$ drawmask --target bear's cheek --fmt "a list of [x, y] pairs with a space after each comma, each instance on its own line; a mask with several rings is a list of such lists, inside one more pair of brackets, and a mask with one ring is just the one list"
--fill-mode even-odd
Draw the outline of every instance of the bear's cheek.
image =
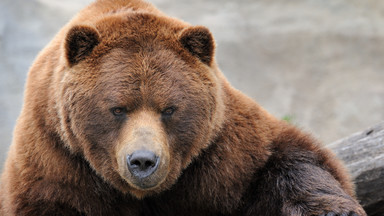
[[147, 111], [142, 111], [131, 116], [129, 122], [123, 127], [116, 146], [116, 157], [118, 165], [118, 171], [121, 177], [133, 187], [139, 190], [153, 190], [162, 184], [167, 178], [170, 168], [170, 152], [167, 137], [158, 116], [154, 113]]

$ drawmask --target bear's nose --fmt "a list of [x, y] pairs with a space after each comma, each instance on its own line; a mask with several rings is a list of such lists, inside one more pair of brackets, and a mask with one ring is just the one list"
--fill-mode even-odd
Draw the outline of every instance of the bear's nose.
[[159, 164], [159, 157], [155, 155], [156, 154], [151, 151], [145, 150], [138, 150], [127, 156], [127, 163], [129, 171], [136, 177], [140, 179], [142, 179], [149, 176], [154, 173], [157, 169]]

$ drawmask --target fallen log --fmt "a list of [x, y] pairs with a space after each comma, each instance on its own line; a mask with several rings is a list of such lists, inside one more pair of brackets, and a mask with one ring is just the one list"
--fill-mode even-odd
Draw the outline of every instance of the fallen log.
[[332, 143], [327, 146], [337, 154], [339, 158], [343, 160], [351, 175], [356, 185], [357, 198], [363, 206], [369, 216], [384, 216], [384, 122], [361, 132], [356, 133], [348, 137]]

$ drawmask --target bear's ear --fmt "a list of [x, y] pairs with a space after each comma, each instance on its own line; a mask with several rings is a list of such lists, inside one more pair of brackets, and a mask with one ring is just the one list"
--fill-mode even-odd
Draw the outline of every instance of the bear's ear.
[[209, 30], [205, 27], [201, 26], [197, 26], [195, 27], [190, 27], [185, 29], [181, 32], [180, 39], [179, 39], [184, 48], [188, 50], [191, 54], [197, 57], [204, 63], [210, 66], [214, 57], [214, 55], [215, 43], [212, 35]]
[[65, 51], [66, 57], [70, 66], [72, 66], [76, 64], [82, 60], [91, 53], [95, 46], [99, 44], [100, 37], [96, 29], [86, 26], [76, 26], [71, 28], [67, 34], [65, 42]]

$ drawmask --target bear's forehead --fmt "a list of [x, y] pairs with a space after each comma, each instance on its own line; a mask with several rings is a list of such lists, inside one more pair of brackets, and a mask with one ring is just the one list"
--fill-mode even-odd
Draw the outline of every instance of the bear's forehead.
[[182, 29], [186, 27], [183, 23], [179, 22], [168, 17], [161, 17], [153, 14], [147, 13], [141, 13], [132, 12], [125, 14], [113, 15], [104, 17], [95, 24], [96, 28], [99, 32], [102, 40], [110, 42], [120, 42], [126, 40], [136, 41], [136, 43], [145, 42], [155, 39], [157, 39], [157, 42], [173, 42], [177, 40], [179, 33]]
[[[128, 13], [108, 16], [98, 21], [95, 26], [100, 35], [101, 41], [94, 51], [100, 73], [105, 74], [110, 78], [115, 76], [129, 80], [144, 80], [149, 83], [153, 81], [162, 82], [167, 77], [181, 79], [187, 72], [194, 73], [190, 71], [192, 67], [199, 67], [191, 62], [186, 61], [184, 48], [179, 41], [179, 36], [181, 31], [186, 28], [186, 24], [168, 17], [163, 17], [147, 13], [142, 13], [130, 12]], [[96, 63], [93, 60], [91, 64]]]
[[[138, 47], [131, 49], [130, 46], [121, 48], [115, 48], [108, 52], [101, 58], [99, 70], [101, 74], [103, 74], [113, 79], [123, 76], [127, 79], [136, 80], [143, 80], [149, 83], [151, 82], [158, 81], [167, 80], [172, 77], [175, 78], [182, 76], [187, 71], [191, 68], [171, 50], [166, 49], [158, 45], [147, 45], [151, 47]], [[112, 77], [117, 76], [119, 77]]]
[[101, 58], [99, 70], [92, 73], [96, 73], [98, 78], [95, 84], [97, 92], [104, 92], [101, 94], [109, 97], [113, 96], [120, 99], [127, 98], [136, 99], [131, 103], [139, 103], [138, 98], [146, 99], [150, 98], [155, 100], [160, 99], [154, 104], [159, 104], [165, 98], [174, 98], [171, 100], [177, 100], [182, 92], [187, 91], [189, 85], [185, 82], [190, 82], [189, 77], [197, 76], [193, 79], [198, 80], [197, 74], [194, 74], [191, 67], [185, 64], [183, 60], [179, 59], [173, 51], [162, 49], [156, 49], [149, 51], [145, 49], [137, 51], [128, 50], [123, 48], [115, 48]]
[[[161, 70], [168, 70], [177, 65], [184, 66], [183, 62], [177, 61], [184, 57], [183, 51], [185, 51], [179, 40], [180, 33], [186, 26], [185, 24], [175, 21], [171, 18], [158, 16], [153, 14], [141, 13], [131, 13], [123, 15], [113, 16], [108, 16], [96, 22], [95, 26], [100, 36], [101, 41], [94, 51], [95, 56], [102, 57], [100, 62], [109, 66], [112, 65], [119, 67], [125, 66], [138, 68], [143, 67], [157, 67]], [[143, 71], [151, 71], [149, 70], [140, 70]]]
[[199, 66], [187, 61], [183, 56], [186, 52], [180, 43], [179, 38], [180, 32], [187, 26], [178, 20], [174, 22], [171, 18], [165, 17], [160, 17], [156, 15], [143, 13], [128, 13], [108, 16], [100, 20], [94, 24], [100, 36], [100, 44], [95, 48], [93, 56], [95, 60], [84, 61], [82, 69], [84, 73], [77, 73], [80, 77], [75, 78], [92, 87], [99, 96], [105, 96], [109, 98], [120, 98], [115, 101], [124, 100], [127, 98], [133, 98], [135, 103], [139, 102], [138, 98], [157, 98], [161, 101], [165, 98], [171, 98], [175, 101], [182, 97], [183, 92], [188, 92], [192, 83], [199, 82], [200, 78], [200, 73], [206, 73], [195, 68]]

